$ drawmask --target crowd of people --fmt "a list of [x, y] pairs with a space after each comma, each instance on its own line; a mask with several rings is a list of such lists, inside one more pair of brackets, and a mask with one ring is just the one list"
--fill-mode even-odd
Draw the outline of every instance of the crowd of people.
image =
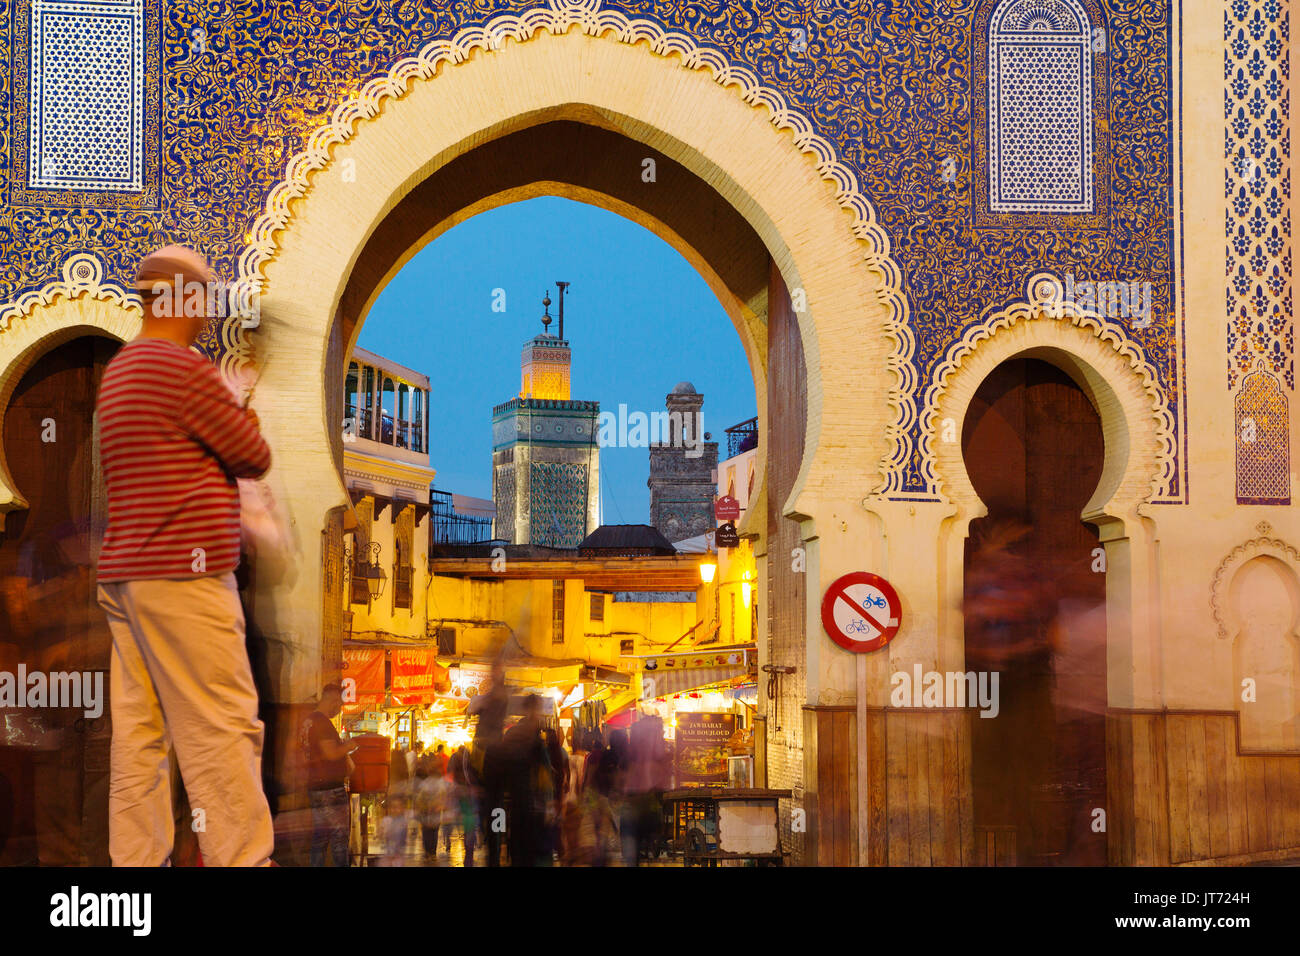
[[543, 717], [540, 697], [523, 697], [521, 717], [507, 729], [510, 698], [499, 665], [486, 692], [472, 699], [468, 716], [477, 717], [473, 741], [449, 753], [441, 743], [428, 753], [417, 744], [412, 752], [394, 751], [378, 831], [384, 864], [401, 865], [422, 851], [426, 862], [437, 861], [439, 841], [450, 859], [453, 838], [460, 839], [465, 866], [635, 865], [660, 851], [662, 792], [667, 784], [669, 767], [661, 720], [645, 716], [628, 730], [609, 729], [576, 737], [562, 734], [555, 720]]

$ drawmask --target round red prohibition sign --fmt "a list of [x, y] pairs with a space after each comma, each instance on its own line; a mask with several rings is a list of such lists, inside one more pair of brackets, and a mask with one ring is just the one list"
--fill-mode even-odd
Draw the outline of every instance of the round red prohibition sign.
[[874, 651], [886, 645], [896, 636], [901, 624], [901, 604], [895, 589], [883, 577], [867, 572], [852, 572], [839, 578], [828, 587], [823, 598], [821, 613], [824, 628], [829, 637], [842, 648], [857, 653]]

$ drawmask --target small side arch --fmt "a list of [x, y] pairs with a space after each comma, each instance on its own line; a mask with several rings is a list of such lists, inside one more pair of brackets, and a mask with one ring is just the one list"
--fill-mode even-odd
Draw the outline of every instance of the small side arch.
[[125, 342], [140, 333], [142, 309], [139, 297], [114, 284], [103, 282], [103, 264], [90, 253], [78, 253], [69, 257], [62, 268], [63, 280], [20, 300], [0, 325], [0, 514], [29, 506], [16, 487], [4, 455], [3, 414], [24, 374], [44, 355], [58, 346], [86, 334], [97, 334]]
[[1043, 273], [1029, 280], [1027, 299], [995, 311], [953, 348], [936, 376], [927, 404], [932, 410], [928, 429], [940, 494], [958, 508], [956, 516], [965, 529], [970, 521], [987, 513], [970, 480], [962, 455], [960, 432], [972, 399], [986, 376], [1001, 363], [1015, 357], [1038, 358], [1057, 366], [1078, 384], [1100, 413], [1106, 453], [1101, 480], [1082, 517], [1099, 525], [1118, 521], [1128, 530], [1138, 518], [1138, 508], [1154, 495], [1159, 479], [1172, 461], [1173, 437], [1167, 407], [1152, 368], [1140, 356], [1140, 352], [1103, 320], [1064, 300], [1062, 284], [1052, 275]]

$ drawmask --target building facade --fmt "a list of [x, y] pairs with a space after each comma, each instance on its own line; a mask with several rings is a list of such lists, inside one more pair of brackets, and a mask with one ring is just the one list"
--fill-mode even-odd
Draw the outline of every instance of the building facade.
[[343, 584], [343, 617], [346, 637], [400, 637], [424, 639], [430, 535], [430, 486], [437, 472], [429, 465], [427, 419], [430, 385], [428, 376], [357, 347], [352, 353], [345, 382], [345, 402], [343, 474], [352, 505], [350, 529], [344, 536]]

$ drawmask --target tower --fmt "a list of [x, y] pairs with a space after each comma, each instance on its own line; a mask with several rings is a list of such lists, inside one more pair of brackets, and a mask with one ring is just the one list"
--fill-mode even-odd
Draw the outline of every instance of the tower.
[[647, 483], [650, 490], [650, 523], [671, 542], [678, 542], [714, 530], [713, 502], [716, 488], [717, 443], [704, 441], [702, 418], [703, 396], [688, 382], [680, 382], [666, 397], [666, 429], [660, 429], [661, 440], [650, 444], [650, 476]]
[[564, 298], [569, 282], [559, 282], [559, 335], [550, 335], [549, 295], [544, 298], [543, 331], [522, 346], [519, 396], [493, 408], [493, 497], [496, 507], [494, 537], [518, 544], [534, 544], [560, 548], [575, 548], [599, 524], [599, 451], [597, 439], [599, 402], [570, 400], [571, 349], [563, 334]]

